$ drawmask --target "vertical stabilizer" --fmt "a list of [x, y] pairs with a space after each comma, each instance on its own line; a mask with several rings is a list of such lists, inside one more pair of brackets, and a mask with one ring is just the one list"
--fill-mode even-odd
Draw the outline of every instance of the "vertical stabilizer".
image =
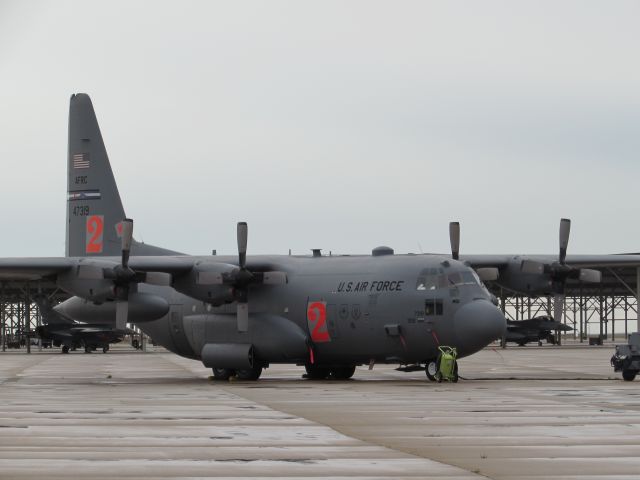
[[118, 229], [119, 223], [126, 217], [90, 97], [86, 94], [76, 94], [71, 96], [69, 113], [67, 209], [66, 255], [74, 257], [83, 256], [118, 256], [121, 250]]

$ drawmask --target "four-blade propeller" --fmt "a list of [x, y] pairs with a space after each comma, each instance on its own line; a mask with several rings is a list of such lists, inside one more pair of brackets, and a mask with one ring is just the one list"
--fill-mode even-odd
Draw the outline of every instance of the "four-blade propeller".
[[229, 266], [230, 271], [210, 271], [204, 270], [198, 273], [197, 285], [226, 285], [232, 287], [232, 296], [237, 304], [237, 328], [239, 332], [247, 332], [249, 327], [249, 308], [248, 301], [250, 285], [282, 285], [288, 282], [286, 273], [281, 271], [251, 271], [246, 266], [248, 235], [248, 226], [246, 222], [238, 222], [237, 227], [238, 267]]
[[111, 282], [111, 291], [116, 303], [116, 329], [123, 330], [128, 320], [129, 306], [128, 302], [130, 292], [135, 290], [137, 283], [145, 283], [166, 286], [171, 285], [172, 276], [164, 272], [142, 272], [133, 270], [129, 265], [130, 252], [133, 241], [133, 220], [126, 218], [121, 222], [121, 263], [114, 265], [106, 262], [96, 261], [82, 265], [78, 269], [78, 278], [92, 280], [106, 280]]
[[565, 218], [560, 219], [559, 236], [559, 252], [558, 261], [547, 264], [532, 260], [523, 260], [521, 266], [521, 272], [531, 274], [548, 275], [552, 283], [552, 290], [554, 297], [554, 320], [561, 321], [564, 313], [565, 295], [566, 283], [568, 279], [576, 279], [584, 282], [597, 283], [601, 281], [601, 272], [597, 270], [582, 268], [577, 268], [566, 264], [566, 258], [570, 233], [571, 221]]
[[286, 284], [288, 281], [286, 273], [278, 271], [258, 272], [252, 272], [246, 266], [246, 261], [248, 237], [248, 226], [246, 222], [239, 222], [237, 225], [237, 236], [239, 268], [229, 273], [221, 275], [223, 282], [231, 285], [234, 290], [234, 294], [237, 304], [237, 328], [239, 332], [247, 332], [249, 327], [249, 315], [248, 294], [249, 286], [253, 284], [274, 285], [279, 285]]

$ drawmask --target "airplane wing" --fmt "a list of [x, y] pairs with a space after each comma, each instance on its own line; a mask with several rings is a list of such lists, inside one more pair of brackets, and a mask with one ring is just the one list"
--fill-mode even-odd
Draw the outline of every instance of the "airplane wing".
[[[110, 267], [120, 264], [120, 259], [116, 257], [34, 257], [24, 258], [0, 258], [0, 280], [33, 281], [51, 278], [63, 273], [69, 272], [80, 265], [94, 265]], [[142, 256], [140, 257], [131, 257], [129, 263], [132, 269], [137, 271], [148, 272], [152, 271], [173, 274], [180, 274], [188, 272], [198, 257], [180, 256]]]
[[[602, 254], [598, 255], [566, 255], [565, 264], [578, 268], [591, 268], [602, 269], [610, 267], [640, 267], [640, 255], [634, 254]], [[556, 255], [487, 255], [479, 254], [477, 255], [461, 255], [460, 260], [467, 263], [474, 268], [487, 268], [494, 267], [500, 269], [507, 267], [511, 263], [521, 263], [523, 259], [531, 260], [544, 264], [550, 264], [558, 260]]]
[[12, 280], [25, 281], [38, 280], [51, 277], [69, 270], [75, 265], [74, 259], [63, 257], [56, 257], [50, 258], [45, 257], [41, 258], [0, 258], [0, 279], [5, 280]]

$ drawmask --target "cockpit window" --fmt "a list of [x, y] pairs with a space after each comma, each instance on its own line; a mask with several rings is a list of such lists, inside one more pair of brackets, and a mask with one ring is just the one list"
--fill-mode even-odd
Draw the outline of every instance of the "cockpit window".
[[442, 268], [426, 268], [420, 272], [417, 281], [416, 286], [416, 290], [427, 291], [434, 290], [445, 287], [447, 283], [443, 282]]
[[427, 299], [425, 302], [425, 316], [439, 315], [443, 315], [443, 303], [442, 299]]
[[478, 279], [474, 272], [470, 271], [464, 271], [462, 272], [455, 272], [448, 274], [447, 278], [449, 286], [472, 285], [478, 285], [479, 283]]
[[416, 290], [423, 291], [430, 291], [444, 288], [455, 287], [462, 285], [481, 285], [481, 282], [473, 270], [445, 274], [442, 268], [426, 268], [419, 273], [416, 285]]

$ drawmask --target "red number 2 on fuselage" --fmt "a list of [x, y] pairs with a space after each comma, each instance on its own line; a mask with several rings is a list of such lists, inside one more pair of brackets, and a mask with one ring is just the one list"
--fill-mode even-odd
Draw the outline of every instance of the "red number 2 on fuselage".
[[326, 302], [316, 301], [308, 303], [307, 314], [307, 319], [312, 341], [316, 343], [322, 343], [331, 341], [326, 322], [327, 311], [326, 306]]

